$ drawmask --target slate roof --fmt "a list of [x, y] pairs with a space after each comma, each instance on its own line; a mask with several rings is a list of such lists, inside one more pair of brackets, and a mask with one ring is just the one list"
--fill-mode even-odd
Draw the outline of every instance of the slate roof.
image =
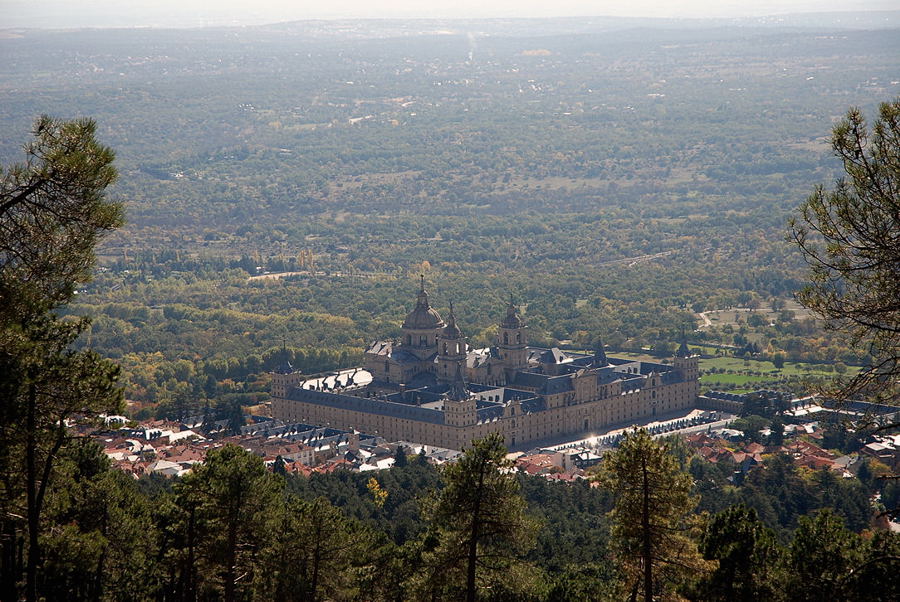
[[455, 314], [454, 313], [452, 303], [451, 303], [448, 317], [447, 324], [443, 329], [441, 333], [442, 337], [450, 339], [456, 339], [460, 338], [462, 334], [456, 322]]
[[561, 376], [557, 376], [548, 378], [545, 383], [543, 391], [540, 391], [544, 394], [551, 395], [574, 390], [572, 384], [572, 378], [568, 375]]
[[614, 371], [612, 367], [601, 368], [597, 376], [598, 384], [608, 384], [622, 378], [623, 374], [618, 372]]
[[398, 403], [381, 399], [366, 398], [327, 392], [314, 391], [306, 389], [294, 388], [289, 394], [290, 399], [342, 409], [392, 417], [415, 420], [437, 424], [443, 424], [444, 420], [443, 412], [410, 404]]
[[437, 378], [435, 374], [431, 372], [420, 372], [411, 378], [407, 384], [408, 388], [417, 389], [427, 387], [434, 387], [437, 383]]
[[504, 408], [501, 404], [492, 403], [484, 407], [477, 408], [477, 417], [478, 421], [483, 421], [492, 420], [496, 418], [500, 418], [504, 412]]
[[468, 399], [472, 396], [467, 388], [462, 373], [462, 366], [457, 364], [454, 378], [447, 393], [448, 399], [455, 401], [463, 401]]
[[390, 356], [394, 342], [387, 340], [377, 340], [372, 342], [365, 352], [370, 354]]
[[554, 364], [562, 363], [569, 358], [565, 353], [558, 348], [554, 347], [555, 348], [544, 350], [540, 355], [539, 360], [541, 363]]
[[416, 356], [409, 352], [403, 349], [394, 349], [390, 354], [390, 358], [400, 364], [407, 363], [416, 363], [420, 361]]
[[522, 410], [527, 413], [531, 413], [538, 412], [546, 410], [546, 404], [543, 398], [537, 397], [532, 397], [534, 398], [527, 399], [521, 402], [520, 406]]
[[549, 377], [549, 376], [532, 372], [517, 372], [514, 376], [512, 383], [514, 385], [541, 390], [545, 387], [545, 382]]
[[292, 374], [294, 371], [292, 364], [287, 360], [285, 359], [275, 370], [276, 373], [283, 374]]

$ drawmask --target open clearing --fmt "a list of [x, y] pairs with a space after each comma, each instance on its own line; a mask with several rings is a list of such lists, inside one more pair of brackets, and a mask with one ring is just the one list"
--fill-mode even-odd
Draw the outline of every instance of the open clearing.
[[707, 311], [697, 314], [700, 323], [700, 329], [708, 328], [712, 326], [721, 327], [728, 325], [737, 328], [746, 323], [751, 315], [755, 314], [765, 319], [766, 323], [772, 323], [778, 320], [780, 311], [788, 311], [793, 312], [793, 320], [802, 320], [812, 317], [811, 312], [793, 300], [786, 300], [784, 309], [776, 311], [769, 306], [765, 306], [754, 309], [743, 307]]

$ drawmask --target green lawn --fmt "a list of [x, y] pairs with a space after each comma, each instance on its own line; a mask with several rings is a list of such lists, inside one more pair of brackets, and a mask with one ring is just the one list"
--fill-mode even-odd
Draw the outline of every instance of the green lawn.
[[[707, 358], [700, 359], [700, 368], [704, 371], [708, 371], [713, 368], [724, 370], [761, 372], [775, 376], [809, 376], [830, 377], [836, 374], [832, 371], [826, 370], [826, 364], [808, 364], [793, 362], [785, 362], [784, 366], [780, 371], [776, 369], [773, 363], [769, 361], [752, 360], [745, 360], [741, 358], [727, 357]], [[852, 375], [859, 371], [858, 367], [848, 366], [847, 374]]]
[[710, 387], [715, 388], [714, 384], [746, 385], [752, 383], [757, 383], [769, 381], [776, 379], [778, 377], [766, 376], [759, 376], [743, 374], [704, 374], [701, 378], [701, 387]]
[[[701, 379], [701, 387], [705, 390], [713, 390], [726, 387], [730, 392], [741, 393], [757, 389], [761, 384], [776, 381], [801, 379], [807, 377], [818, 379], [834, 377], [837, 373], [826, 371], [826, 364], [807, 364], [787, 361], [781, 370], [776, 369], [773, 362], [724, 356], [700, 359], [700, 369], [704, 373]], [[624, 352], [610, 352], [610, 356], [645, 361], [660, 362], [662, 358], [657, 358], [644, 353]], [[690, 345], [691, 349], [698, 349], [704, 354], [713, 355], [716, 348], [694, 345]], [[848, 367], [847, 375], [854, 374], [860, 369], [856, 367]], [[733, 373], [719, 373], [720, 370], [725, 371], [729, 370]], [[592, 350], [584, 350], [583, 353], [591, 354]], [[715, 367], [716, 373], [709, 373]]]

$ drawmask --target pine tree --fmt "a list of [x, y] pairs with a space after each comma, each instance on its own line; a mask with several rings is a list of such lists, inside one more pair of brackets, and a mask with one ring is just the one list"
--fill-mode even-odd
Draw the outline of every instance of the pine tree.
[[857, 345], [868, 350], [875, 361], [846, 385], [842, 391], [844, 398], [859, 394], [896, 400], [900, 371], [900, 302], [896, 293], [900, 276], [900, 125], [900, 98], [880, 105], [879, 115], [870, 129], [859, 109], [851, 109], [845, 118], [833, 128], [831, 142], [834, 154], [842, 161], [846, 177], [837, 180], [832, 191], [819, 186], [800, 208], [801, 218], [792, 221], [792, 236], [810, 266], [811, 283], [799, 293], [798, 300], [833, 327], [849, 333]]
[[322, 497], [310, 502], [294, 498], [280, 508], [273, 511], [269, 519], [270, 540], [260, 554], [260, 570], [254, 574], [254, 595], [259, 600], [290, 600], [303, 601], [360, 599], [363, 595], [358, 588], [362, 569], [373, 561], [376, 555], [374, 535], [370, 530], [344, 516], [340, 511]]
[[733, 506], [713, 517], [707, 526], [700, 542], [700, 549], [705, 559], [718, 561], [718, 567], [702, 579], [694, 589], [694, 599], [709, 601], [735, 602], [739, 601], [754, 602], [758, 600], [776, 600], [780, 597], [784, 579], [780, 568], [785, 552], [777, 545], [774, 533], [765, 527], [759, 519], [755, 510], [740, 506]]
[[461, 599], [470, 602], [502, 591], [523, 594], [533, 586], [535, 570], [521, 559], [533, 545], [538, 523], [526, 515], [526, 503], [521, 495], [518, 481], [512, 470], [513, 463], [505, 458], [506, 452], [501, 435], [493, 434], [472, 443], [457, 462], [446, 465], [443, 474], [446, 485], [426, 506], [426, 514], [431, 523], [432, 539], [437, 542], [436, 547], [426, 554], [426, 570], [420, 575], [419, 592], [427, 591], [429, 597], [440, 599]]
[[[6, 168], [0, 176], [0, 399], [0, 520], [7, 545], [15, 545], [22, 529], [27, 533], [24, 599], [38, 599], [37, 579], [41, 563], [41, 518], [58, 454], [69, 439], [66, 421], [77, 415], [88, 419], [100, 412], [119, 412], [122, 394], [115, 384], [119, 369], [90, 351], [73, 351], [70, 346], [87, 327], [90, 320], [62, 320], [52, 311], [70, 300], [79, 284], [89, 279], [94, 262], [94, 246], [103, 233], [122, 224], [122, 205], [105, 200], [105, 188], [116, 179], [112, 151], [95, 141], [95, 124], [90, 120], [59, 122], [43, 116], [34, 124], [34, 140], [26, 146], [26, 162]], [[4, 552], [0, 566], [0, 593], [7, 597], [16, 590], [18, 568]]]
[[668, 451], [666, 446], [653, 440], [644, 428], [627, 434], [619, 448], [604, 459], [600, 479], [602, 484], [614, 493], [616, 500], [614, 509], [611, 515], [613, 523], [612, 533], [618, 560], [634, 601], [641, 595], [648, 602], [665, 593], [670, 592], [706, 568], [706, 563], [699, 556], [696, 545], [689, 535], [694, 523], [691, 513], [697, 502], [690, 494], [692, 485], [691, 478], [679, 468], [678, 460]]
[[393, 466], [396, 468], [400, 468], [404, 467], [408, 465], [408, 460], [406, 447], [398, 444], [394, 457], [395, 461]]
[[191, 598], [194, 592], [207, 597], [220, 597], [227, 602], [232, 602], [243, 596], [252, 581], [256, 569], [255, 556], [265, 544], [267, 517], [277, 508], [282, 487], [278, 479], [267, 470], [262, 459], [234, 445], [229, 445], [209, 451], [204, 462], [175, 485], [178, 524], [174, 528], [181, 544], [173, 550], [170, 559], [180, 573], [181, 597]]
[[863, 565], [864, 551], [860, 537], [844, 528], [843, 521], [830, 510], [826, 509], [819, 512], [813, 517], [806, 516], [800, 517], [799, 524], [789, 549], [787, 598], [796, 601], [846, 600], [859, 599], [853, 594], [854, 584], [851, 576], [855, 570]]
[[281, 455], [277, 455], [273, 464], [273, 474], [284, 477], [286, 475], [286, 467], [285, 462]]

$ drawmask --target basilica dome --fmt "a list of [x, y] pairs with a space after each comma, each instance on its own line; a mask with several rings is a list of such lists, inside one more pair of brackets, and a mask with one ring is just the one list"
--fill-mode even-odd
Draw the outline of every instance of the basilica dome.
[[434, 309], [428, 306], [422, 306], [417, 304], [416, 308], [406, 316], [402, 326], [405, 329], [412, 329], [419, 330], [440, 328], [444, 326], [444, 321], [438, 312]]
[[444, 327], [445, 323], [439, 313], [434, 309], [430, 305], [427, 292], [424, 287], [424, 279], [423, 277], [422, 285], [417, 297], [417, 302], [415, 307], [406, 317], [401, 328], [415, 330], [421, 330], [436, 329]]

